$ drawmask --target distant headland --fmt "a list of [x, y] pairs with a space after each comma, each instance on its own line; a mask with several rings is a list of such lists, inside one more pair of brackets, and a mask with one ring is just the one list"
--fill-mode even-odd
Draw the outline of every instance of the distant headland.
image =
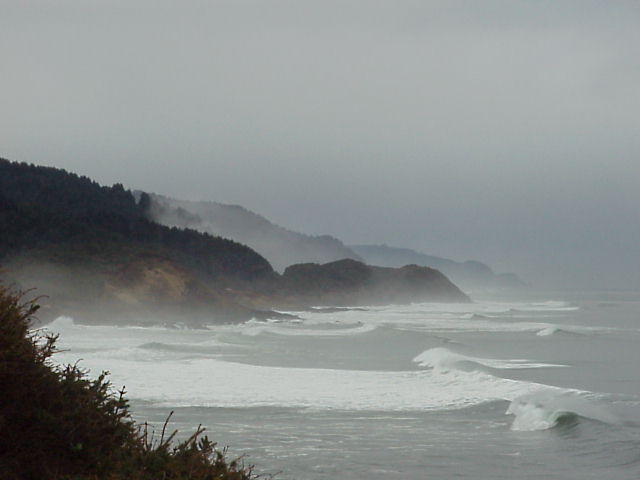
[[[175, 216], [181, 207], [169, 204], [164, 197], [126, 190], [120, 183], [108, 187], [64, 170], [0, 159], [0, 260], [2, 279], [24, 287], [37, 287], [36, 293], [49, 295], [41, 301], [40, 317], [45, 321], [64, 314], [86, 323], [161, 324], [181, 323], [192, 326], [259, 319], [288, 317], [278, 311], [304, 310], [314, 305], [350, 306], [431, 301], [466, 302], [470, 299], [439, 270], [415, 265], [398, 268], [386, 268], [367, 265], [350, 249], [331, 237], [311, 237], [287, 231], [264, 220], [265, 238], [276, 233], [284, 242], [304, 244], [295, 254], [305, 260], [304, 251], [318, 250], [317, 258], [328, 262], [306, 262], [286, 266], [282, 274], [276, 271], [265, 257], [243, 243], [187, 227], [202, 221], [192, 218], [182, 226], [166, 226], [155, 221], [161, 208]], [[189, 213], [183, 209], [182, 217], [189, 218]]]

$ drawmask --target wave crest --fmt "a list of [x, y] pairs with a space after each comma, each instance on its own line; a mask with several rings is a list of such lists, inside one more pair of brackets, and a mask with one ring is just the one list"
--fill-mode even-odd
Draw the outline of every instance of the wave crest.
[[473, 357], [457, 353], [443, 347], [438, 347], [426, 350], [412, 360], [420, 366], [430, 368], [437, 370], [460, 370], [467, 371], [491, 369], [523, 369], [553, 367], [564, 367], [565, 365], [552, 364], [531, 362], [524, 359], [496, 359]]
[[615, 415], [603, 407], [592, 403], [576, 394], [561, 394], [545, 392], [540, 392], [516, 398], [512, 401], [505, 414], [514, 415], [514, 419], [510, 429], [517, 431], [534, 431], [545, 430], [561, 426], [572, 426], [579, 422], [580, 418], [585, 418], [611, 424], [618, 424], [619, 420]]

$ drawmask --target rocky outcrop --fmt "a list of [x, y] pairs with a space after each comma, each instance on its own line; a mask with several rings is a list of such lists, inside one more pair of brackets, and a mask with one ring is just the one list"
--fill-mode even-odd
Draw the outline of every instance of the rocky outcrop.
[[302, 299], [307, 303], [317, 305], [365, 305], [435, 301], [444, 302], [469, 302], [469, 298], [440, 272], [434, 269], [412, 265], [405, 266], [401, 268], [389, 268], [370, 266], [355, 260], [346, 259], [321, 265], [317, 264], [301, 264], [292, 266], [286, 269], [281, 280], [283, 292], [298, 299]]
[[[281, 319], [292, 317], [272, 310], [273, 301], [259, 304], [248, 301], [239, 301], [234, 292], [239, 291], [212, 281], [198, 271], [164, 256], [155, 254], [142, 254], [135, 256], [125, 256], [126, 260], [115, 263], [88, 262], [84, 259], [77, 258], [75, 263], [63, 262], [53, 256], [40, 254], [31, 255], [27, 253], [4, 262], [0, 277], [19, 288], [26, 289], [36, 286], [29, 294], [37, 298], [41, 308], [38, 313], [38, 319], [44, 324], [62, 315], [73, 317], [76, 322], [86, 324], [175, 325], [196, 328], [209, 324], [234, 323], [255, 319]], [[252, 299], [255, 295], [247, 295], [245, 299]]]
[[[150, 324], [176, 324], [197, 327], [208, 324], [286, 317], [273, 309], [298, 310], [314, 305], [352, 305], [438, 301], [468, 301], [467, 297], [437, 270], [412, 265], [397, 269], [368, 266], [358, 260], [344, 259], [323, 264], [305, 263], [288, 267], [283, 274], [277, 273], [263, 256], [247, 246], [234, 241], [187, 228], [169, 227], [152, 221], [146, 216], [153, 202], [145, 193], [137, 199], [120, 185], [104, 187], [88, 179], [59, 169], [14, 163], [0, 159], [0, 278], [25, 289], [37, 287], [36, 295], [44, 294], [39, 317], [45, 322], [63, 314], [85, 323]], [[324, 245], [333, 243], [320, 237], [313, 237]], [[309, 241], [305, 249], [315, 244]]]

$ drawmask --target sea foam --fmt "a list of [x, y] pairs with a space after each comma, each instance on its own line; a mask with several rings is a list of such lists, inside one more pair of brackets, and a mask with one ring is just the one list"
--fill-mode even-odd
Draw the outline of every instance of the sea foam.
[[441, 370], [448, 370], [452, 369], [465, 370], [475, 370], [483, 367], [495, 369], [524, 369], [554, 367], [565, 367], [565, 365], [533, 362], [523, 359], [495, 359], [474, 357], [456, 353], [446, 348], [440, 347], [430, 349], [426, 350], [412, 360], [420, 366]]
[[510, 429], [518, 431], [533, 431], [550, 429], [565, 424], [573, 424], [578, 422], [580, 418], [587, 418], [605, 423], [614, 424], [620, 423], [618, 417], [601, 405], [595, 404], [576, 392], [561, 392], [542, 391], [531, 394], [527, 394], [512, 400], [505, 414], [514, 415], [514, 419]]
[[[300, 408], [383, 411], [456, 409], [496, 400], [511, 400], [524, 394], [547, 390], [563, 390], [534, 383], [500, 378], [485, 372], [454, 370], [373, 371], [278, 367], [246, 364], [211, 358], [161, 359], [155, 355], [145, 360], [127, 347], [118, 352], [107, 350], [96, 353], [79, 364], [95, 373], [109, 368], [114, 386], [126, 385], [129, 398], [153, 402], [158, 405], [169, 406], [249, 407], [272, 406]], [[72, 353], [64, 352], [56, 355], [58, 362], [72, 358]]]

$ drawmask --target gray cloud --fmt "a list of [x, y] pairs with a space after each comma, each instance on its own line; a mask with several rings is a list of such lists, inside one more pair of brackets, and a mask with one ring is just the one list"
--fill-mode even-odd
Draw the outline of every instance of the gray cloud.
[[0, 2], [0, 83], [2, 155], [12, 159], [63, 167], [108, 183], [120, 181], [129, 186], [190, 199], [207, 199], [242, 204], [286, 226], [310, 233], [329, 233], [352, 243], [385, 242], [460, 259], [478, 258], [502, 270], [515, 270], [540, 286], [640, 287], [639, 149], [640, 129], [640, 4], [634, 1], [484, 1], [344, 1], [114, 2], [78, 1]]

